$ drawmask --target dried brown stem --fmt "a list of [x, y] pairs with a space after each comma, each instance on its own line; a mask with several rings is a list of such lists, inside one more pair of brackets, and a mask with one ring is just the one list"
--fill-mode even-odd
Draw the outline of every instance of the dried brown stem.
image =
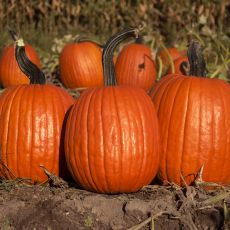
[[41, 165], [40, 166], [44, 172], [47, 176], [48, 177], [48, 181], [51, 187], [66, 188], [68, 188], [68, 185], [66, 181], [65, 181], [61, 178], [52, 173], [45, 168], [45, 166]]
[[141, 228], [147, 225], [147, 224], [151, 222], [154, 223], [154, 220], [163, 215], [172, 215], [172, 213], [165, 211], [161, 211], [163, 212], [160, 212], [148, 218], [144, 221], [139, 224], [132, 227], [127, 230], [136, 230], [143, 229]]

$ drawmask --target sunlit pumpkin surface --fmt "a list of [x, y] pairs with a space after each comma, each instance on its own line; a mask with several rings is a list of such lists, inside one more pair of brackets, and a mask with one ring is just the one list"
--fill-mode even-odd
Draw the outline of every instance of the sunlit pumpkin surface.
[[119, 55], [118, 55], [115, 66], [116, 72], [117, 83], [120, 85], [124, 84], [129, 85], [134, 85], [142, 88], [147, 91], [150, 90], [154, 83], [156, 78], [156, 70], [154, 61], [151, 54], [151, 49], [146, 46], [142, 44], [138, 44], [134, 43], [129, 45], [125, 46]]
[[114, 193], [129, 192], [134, 192], [138, 190], [143, 186], [149, 184], [153, 179], [157, 172], [159, 161], [159, 151], [160, 145], [158, 123], [155, 109], [150, 97], [141, 88], [126, 86], [109, 86], [107, 87], [99, 87], [85, 91], [71, 109], [67, 121], [65, 140], [65, 151], [68, 166], [73, 176], [85, 189], [98, 192]]
[[34, 181], [45, 181], [47, 178], [40, 166], [41, 165], [45, 166], [49, 171], [57, 175], [61, 175], [60, 171], [63, 170], [62, 166], [64, 162], [64, 154], [61, 142], [62, 129], [65, 113], [73, 102], [72, 98], [67, 92], [53, 85], [25, 85], [13, 86], [6, 89], [0, 97], [0, 147], [1, 157], [0, 176], [8, 179], [16, 177], [25, 178], [30, 178]]
[[98, 86], [103, 85], [103, 81], [102, 58], [102, 50], [99, 46], [94, 43], [90, 42], [81, 42], [79, 43], [75, 43], [66, 45], [63, 49], [60, 55], [60, 77], [62, 82], [66, 87], [71, 88], [82, 88], [87, 87]]
[[226, 184], [230, 182], [230, 111], [229, 103], [230, 99], [230, 89], [229, 84], [221, 80], [197, 77], [177, 75], [168, 75], [161, 80], [155, 87], [152, 96], [158, 114], [162, 139], [163, 155], [161, 159], [159, 175], [161, 179], [176, 183], [180, 185], [183, 185], [182, 176], [189, 185], [194, 179], [203, 165], [204, 172], [202, 176], [204, 181], [215, 182], [222, 184]]

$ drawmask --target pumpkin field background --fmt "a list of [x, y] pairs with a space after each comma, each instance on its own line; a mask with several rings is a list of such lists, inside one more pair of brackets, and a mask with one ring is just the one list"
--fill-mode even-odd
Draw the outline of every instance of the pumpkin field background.
[[[14, 29], [27, 42], [35, 48], [41, 61], [42, 70], [46, 77], [47, 82], [62, 88], [71, 94], [75, 100], [81, 95], [77, 89], [68, 89], [60, 82], [59, 56], [64, 46], [81, 37], [92, 40], [103, 45], [112, 35], [128, 26], [144, 26], [142, 33], [145, 44], [151, 48], [152, 56], [156, 57], [158, 51], [165, 47], [175, 47], [181, 50], [187, 49], [189, 39], [193, 38], [200, 42], [207, 65], [207, 76], [211, 78], [218, 78], [230, 83], [230, 0], [203, 0], [195, 1], [149, 0], [133, 1], [113, 0], [109, 1], [101, 0], [54, 0], [44, 1], [7, 0], [0, 3], [0, 26], [1, 30], [0, 43], [0, 52], [8, 45], [13, 43], [12, 39], [8, 32], [9, 29]], [[83, 190], [74, 181], [66, 182], [44, 170], [49, 179], [47, 183], [35, 185], [31, 185], [22, 179], [18, 178], [11, 180], [0, 179], [0, 229], [8, 230], [15, 229], [100, 229], [201, 229], [230, 229], [230, 187], [211, 190], [206, 190], [198, 184], [182, 188], [173, 183], [163, 184], [156, 179], [149, 185], [142, 188], [139, 192], [133, 193], [111, 195], [99, 194]], [[157, 80], [161, 78], [165, 70], [160, 73], [157, 68]], [[115, 54], [119, 53], [125, 43], [116, 49]], [[6, 90], [2, 86], [0, 94]]]

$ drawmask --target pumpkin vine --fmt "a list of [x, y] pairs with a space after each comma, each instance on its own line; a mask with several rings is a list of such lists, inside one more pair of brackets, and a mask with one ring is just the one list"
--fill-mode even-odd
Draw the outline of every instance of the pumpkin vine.
[[141, 26], [137, 28], [130, 27], [123, 30], [117, 33], [110, 38], [106, 43], [103, 50], [102, 59], [103, 67], [104, 81], [104, 85], [107, 86], [112, 85], [116, 85], [115, 66], [114, 68], [113, 57], [113, 53], [116, 47], [123, 41], [131, 37], [138, 38], [139, 34], [139, 32], [144, 28]]
[[9, 30], [9, 32], [15, 43], [15, 56], [20, 69], [30, 80], [30, 84], [45, 84], [46, 82], [45, 76], [43, 72], [33, 63], [29, 60], [26, 54], [25, 49], [25, 45], [23, 39], [18, 37], [16, 33], [12, 30]]

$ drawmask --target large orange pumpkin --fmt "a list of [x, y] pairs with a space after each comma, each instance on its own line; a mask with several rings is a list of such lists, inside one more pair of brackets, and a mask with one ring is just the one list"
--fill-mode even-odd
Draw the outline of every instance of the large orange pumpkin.
[[21, 69], [30, 79], [31, 84], [27, 84], [8, 87], [0, 96], [0, 158], [1, 162], [0, 167], [0, 177], [8, 179], [16, 177], [25, 178], [30, 178], [33, 182], [37, 181], [44, 182], [47, 178], [40, 166], [41, 165], [45, 166], [49, 171], [57, 175], [64, 176], [64, 167], [65, 167], [63, 143], [62, 141], [64, 120], [66, 112], [73, 103], [73, 99], [67, 92], [60, 88], [50, 84], [45, 84], [45, 77], [41, 71], [26, 57], [24, 44], [19, 39], [16, 43], [16, 57]]
[[65, 140], [65, 152], [68, 166], [73, 177], [84, 189], [102, 193], [111, 193], [134, 192], [138, 190], [143, 186], [149, 184], [153, 179], [157, 172], [159, 161], [159, 151], [160, 147], [158, 125], [155, 109], [150, 97], [141, 88], [127, 85], [119, 86], [115, 86], [115, 72], [112, 60], [112, 53], [116, 46], [124, 39], [135, 35], [136, 29], [130, 28], [115, 35], [106, 43], [103, 53], [103, 66], [104, 70], [105, 86], [91, 88], [84, 92], [73, 106], [70, 111], [67, 121]]
[[59, 59], [60, 67], [60, 78], [62, 82], [66, 87], [71, 88], [84, 88], [103, 85], [103, 81], [102, 58], [102, 51], [101, 47], [97, 44], [93, 42], [87, 41], [79, 41], [81, 42], [69, 44], [64, 47], [60, 55], [60, 61]]
[[156, 79], [156, 72], [155, 63], [152, 57], [151, 49], [137, 40], [136, 42], [131, 44], [127, 45], [122, 49], [117, 58], [115, 67], [116, 73], [117, 84], [119, 85], [126, 84], [131, 85], [135, 85], [142, 88], [147, 91], [151, 89]]
[[[27, 84], [30, 82], [28, 78], [19, 68], [17, 62], [15, 58], [14, 49], [14, 45], [12, 44], [3, 49], [3, 51], [0, 60], [0, 85], [4, 87], [4, 88], [12, 85]], [[31, 45], [27, 44], [25, 46], [26, 54], [31, 61], [40, 68], [41, 67], [41, 63], [39, 58], [35, 50]]]
[[203, 180], [207, 182], [214, 182], [227, 185], [230, 181], [230, 109], [229, 105], [230, 97], [230, 89], [229, 84], [222, 80], [206, 78], [204, 60], [199, 50], [199, 46], [197, 42], [193, 41], [189, 48], [190, 76], [186, 76], [179, 74], [173, 74], [166, 76], [159, 81], [152, 92], [152, 97], [156, 107], [160, 125], [163, 151], [160, 164], [159, 177], [163, 180], [174, 182], [180, 185], [184, 185], [183, 178], [188, 185], [194, 181], [201, 168], [203, 168]]

